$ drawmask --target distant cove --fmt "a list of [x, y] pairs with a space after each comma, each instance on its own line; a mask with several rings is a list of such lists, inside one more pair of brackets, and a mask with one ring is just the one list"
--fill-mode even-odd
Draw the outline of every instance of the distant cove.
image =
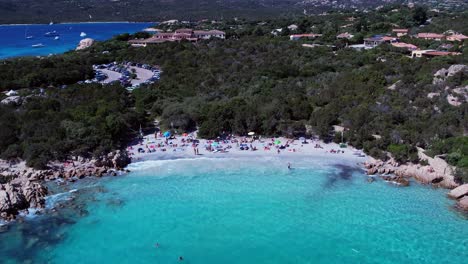
[[[154, 24], [151, 22], [140, 23], [126, 22], [120, 22], [110, 23], [101, 22], [97, 23], [73, 23], [46, 25], [45, 24], [25, 25], [0, 25], [0, 58], [1, 59], [23, 56], [33, 56], [55, 54], [63, 53], [74, 49], [82, 38], [92, 38], [96, 40], [105, 40], [109, 39], [115, 35], [125, 33], [132, 33], [140, 31], [145, 28]], [[45, 33], [55, 31], [58, 35], [58, 40], [53, 37], [46, 37]], [[32, 47], [41, 43], [43, 47]], [[83, 31], [87, 35], [83, 37], [80, 35]]]

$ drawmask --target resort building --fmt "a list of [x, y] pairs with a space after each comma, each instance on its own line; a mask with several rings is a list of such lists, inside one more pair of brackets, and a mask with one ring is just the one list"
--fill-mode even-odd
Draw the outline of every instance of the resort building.
[[408, 34], [409, 30], [407, 29], [394, 29], [393, 28], [392, 33], [396, 34], [397, 38], [398, 37], [406, 36]]
[[314, 39], [315, 38], [320, 37], [323, 35], [321, 34], [314, 34], [310, 33], [312, 34], [298, 34], [290, 35], [290, 40], [298, 40], [302, 38]]
[[418, 33], [416, 37], [420, 39], [431, 40], [441, 41], [442, 40], [445, 38], [445, 35], [441, 34], [433, 33]]
[[186, 41], [195, 42], [199, 40], [205, 40], [213, 38], [225, 39], [225, 32], [217, 30], [211, 30], [207, 31], [201, 30], [195, 30], [183, 28], [182, 29], [178, 29], [173, 32], [164, 32], [158, 33], [147, 39], [140, 39], [130, 40], [129, 43], [133, 46], [139, 47], [143, 46], [147, 46], [149, 44], [157, 44], [165, 42], [170, 42], [186, 40]]
[[452, 52], [443, 51], [431, 50], [414, 50], [416, 51], [412, 51], [411, 59], [412, 58], [430, 57], [449, 56], [459, 55], [462, 53]]
[[337, 35], [337, 39], [348, 39], [348, 40], [354, 37], [355, 36], [347, 32], [344, 33], [340, 33], [342, 34]]
[[462, 34], [452, 34], [454, 35], [450, 35], [446, 37], [447, 41], [458, 41], [462, 42], [468, 39], [468, 36], [466, 36]]

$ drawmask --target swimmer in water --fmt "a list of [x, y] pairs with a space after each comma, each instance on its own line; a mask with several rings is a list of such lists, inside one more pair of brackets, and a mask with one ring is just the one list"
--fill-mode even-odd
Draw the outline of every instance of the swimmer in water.
[[156, 243], [155, 246], [157, 248], [159, 248], [160, 244], [159, 246], [159, 243]]
[[291, 163], [288, 162], [288, 168], [290, 171], [291, 167]]
[[182, 256], [179, 256], [179, 261], [183, 261], [184, 260]]

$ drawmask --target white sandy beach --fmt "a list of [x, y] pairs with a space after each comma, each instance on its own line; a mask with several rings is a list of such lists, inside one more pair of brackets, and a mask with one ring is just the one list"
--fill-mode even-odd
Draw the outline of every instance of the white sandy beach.
[[[369, 157], [364, 155], [359, 151], [349, 146], [345, 148], [340, 148], [339, 144], [331, 143], [326, 144], [320, 140], [300, 140], [288, 139], [283, 137], [275, 138], [261, 138], [252, 140], [252, 137], [234, 137], [227, 140], [213, 140], [197, 139], [194, 143], [195, 135], [180, 135], [176, 136], [172, 139], [167, 139], [161, 135], [156, 136], [153, 134], [144, 136], [140, 143], [129, 146], [127, 150], [133, 162], [163, 159], [195, 158], [234, 157], [260, 157], [269, 156], [289, 158], [298, 157], [307, 157], [319, 159], [325, 159], [336, 160], [337, 163], [344, 162], [352, 162], [355, 164], [369, 161]], [[195, 149], [198, 149], [198, 154], [195, 154]], [[244, 149], [248, 146], [248, 150]]]

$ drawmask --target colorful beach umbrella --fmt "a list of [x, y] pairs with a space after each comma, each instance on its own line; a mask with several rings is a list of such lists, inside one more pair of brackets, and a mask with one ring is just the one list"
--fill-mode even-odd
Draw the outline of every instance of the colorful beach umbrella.
[[214, 147], [218, 146], [220, 144], [217, 142], [213, 142], [211, 145]]
[[277, 145], [281, 144], [281, 141], [279, 140], [275, 140], [274, 144], [275, 143]]
[[163, 133], [163, 136], [166, 137], [170, 137], [171, 135], [170, 131], [167, 131]]
[[248, 135], [251, 136], [255, 135], [255, 132], [249, 132]]

